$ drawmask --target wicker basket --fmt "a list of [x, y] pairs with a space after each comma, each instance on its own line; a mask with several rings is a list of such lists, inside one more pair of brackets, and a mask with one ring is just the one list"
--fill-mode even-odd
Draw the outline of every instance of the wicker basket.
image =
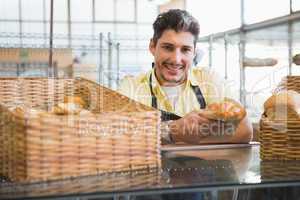
[[300, 178], [300, 164], [298, 160], [289, 160], [281, 161], [274, 160], [270, 161], [262, 161], [260, 165], [260, 171], [262, 180], [263, 179], [273, 179], [271, 180], [284, 179], [288, 180], [291, 179]]
[[[161, 166], [160, 151], [160, 132], [158, 126], [160, 122], [160, 115], [158, 111], [133, 101], [111, 90], [85, 79], [58, 79], [36, 78], [1, 78], [0, 84], [0, 173], [11, 180], [23, 182], [58, 179], [69, 177], [95, 174], [105, 172], [112, 172], [157, 167]], [[9, 109], [19, 105], [49, 111], [53, 105], [63, 101], [65, 95], [75, 95], [80, 96], [88, 103], [86, 108], [95, 114], [91, 116], [70, 115], [62, 116], [47, 113], [38, 117], [29, 115], [23, 116], [16, 115]]]
[[[286, 110], [287, 117], [285, 120], [273, 119], [268, 118], [265, 113], [262, 116], [260, 122], [260, 129], [259, 140], [261, 145], [260, 150], [260, 156], [262, 160], [300, 160], [300, 121], [299, 117], [292, 114]], [[279, 84], [274, 91], [275, 94], [283, 90], [293, 90], [300, 93], [300, 76], [285, 76]]]
[[263, 115], [260, 121], [260, 132], [259, 136], [260, 146], [260, 156], [262, 160], [300, 160], [300, 120], [294, 119], [283, 120], [269, 119], [267, 116]]
[[300, 120], [271, 120], [264, 116], [260, 120], [260, 132], [259, 137], [260, 145], [260, 156], [262, 160], [300, 160]]

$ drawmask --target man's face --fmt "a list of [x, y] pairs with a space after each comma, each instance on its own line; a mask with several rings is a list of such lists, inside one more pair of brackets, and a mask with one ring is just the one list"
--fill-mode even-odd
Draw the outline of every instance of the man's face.
[[166, 86], [174, 86], [182, 84], [186, 80], [189, 68], [191, 67], [195, 53], [194, 40], [194, 36], [189, 32], [176, 32], [170, 29], [171, 30], [165, 30], [162, 35], [158, 40], [156, 44], [151, 40], [149, 48], [155, 60], [155, 70], [156, 76], [161, 85]]

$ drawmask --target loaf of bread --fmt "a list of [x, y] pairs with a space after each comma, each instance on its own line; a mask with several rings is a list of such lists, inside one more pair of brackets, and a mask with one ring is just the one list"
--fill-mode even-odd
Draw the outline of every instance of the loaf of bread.
[[225, 98], [222, 102], [218, 102], [212, 103], [208, 105], [206, 110], [204, 111], [209, 119], [219, 120], [226, 121], [239, 121], [243, 119], [246, 115], [246, 111], [242, 105], [238, 102], [234, 100], [229, 98]]
[[246, 58], [248, 57], [244, 58], [243, 65], [245, 67], [261, 67], [274, 66], [278, 63], [277, 59], [273, 58]]
[[288, 119], [294, 118], [298, 118], [300, 113], [300, 95], [298, 92], [291, 90], [283, 90], [285, 91], [280, 91], [280, 92], [273, 95], [266, 100], [264, 104], [264, 112], [267, 117], [271, 119], [285, 120]]

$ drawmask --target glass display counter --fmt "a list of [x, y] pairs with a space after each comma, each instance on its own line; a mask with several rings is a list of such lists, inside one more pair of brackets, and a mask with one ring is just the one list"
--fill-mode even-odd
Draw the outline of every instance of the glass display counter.
[[3, 180], [0, 184], [0, 199], [94, 199], [188, 199], [298, 199], [300, 195], [300, 161], [261, 161], [259, 157], [259, 144], [253, 144], [251, 145], [221, 145], [178, 147], [167, 146], [162, 149], [162, 169], [147, 169], [131, 172], [108, 173], [100, 175], [66, 179], [64, 180], [25, 184], [17, 183], [13, 183]]

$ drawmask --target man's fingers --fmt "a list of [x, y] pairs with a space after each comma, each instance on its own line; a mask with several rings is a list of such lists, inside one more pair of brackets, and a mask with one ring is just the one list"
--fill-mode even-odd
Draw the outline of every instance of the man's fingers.
[[211, 121], [206, 118], [200, 117], [196, 118], [199, 120], [197, 120], [199, 125], [204, 124], [209, 124], [210, 122]]
[[197, 118], [199, 123], [208, 123], [211, 121], [205, 116], [206, 115], [201, 112], [198, 112], [197, 114]]

